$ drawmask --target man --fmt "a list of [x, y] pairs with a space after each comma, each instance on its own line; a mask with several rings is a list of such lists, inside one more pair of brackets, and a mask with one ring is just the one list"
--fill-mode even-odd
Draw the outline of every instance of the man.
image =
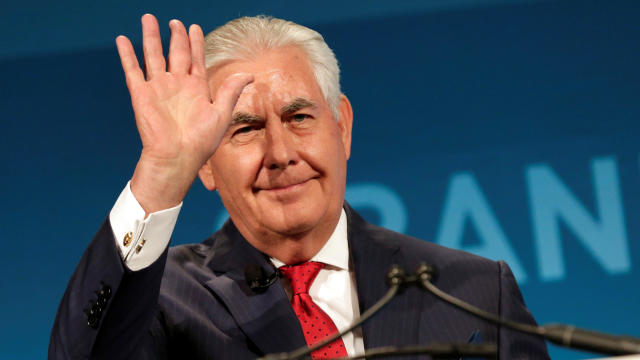
[[[350, 152], [353, 113], [348, 99], [340, 91], [338, 66], [334, 55], [317, 32], [286, 21], [262, 17], [237, 19], [210, 33], [205, 40], [197, 24], [187, 31], [179, 21], [170, 21], [171, 37], [168, 58], [164, 60], [157, 21], [150, 14], [142, 17], [145, 75], [141, 70], [130, 42], [122, 36], [116, 40], [144, 149], [131, 179], [81, 260], [62, 301], [51, 335], [50, 359], [118, 358], [255, 358], [265, 354], [289, 351], [316, 343], [338, 329], [344, 328], [386, 293], [384, 275], [394, 262], [410, 270], [423, 260], [436, 266], [442, 273], [437, 284], [446, 291], [487, 310], [518, 321], [533, 323], [508, 266], [397, 234], [366, 223], [344, 201], [347, 162]], [[361, 329], [312, 354], [315, 359], [352, 355], [377, 346], [479, 341], [497, 342], [502, 359], [547, 359], [544, 342], [477, 320], [416, 289], [408, 289]], [[166, 249], [183, 199], [197, 175], [209, 190], [217, 190], [232, 220], [203, 244]], [[259, 286], [248, 286], [245, 269], [258, 268]], [[274, 277], [276, 266], [282, 276]]]

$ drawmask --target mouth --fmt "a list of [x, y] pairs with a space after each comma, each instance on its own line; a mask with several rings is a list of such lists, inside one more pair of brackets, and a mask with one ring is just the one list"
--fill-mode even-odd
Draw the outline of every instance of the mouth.
[[296, 190], [304, 186], [312, 180], [317, 179], [317, 177], [313, 177], [303, 180], [290, 182], [279, 184], [271, 184], [267, 186], [260, 186], [254, 187], [254, 194], [261, 191], [265, 191], [275, 193], [283, 193]]

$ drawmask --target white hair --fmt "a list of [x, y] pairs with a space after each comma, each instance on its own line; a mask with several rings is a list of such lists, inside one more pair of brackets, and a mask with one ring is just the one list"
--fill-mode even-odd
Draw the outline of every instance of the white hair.
[[339, 67], [335, 55], [318, 32], [293, 22], [261, 15], [256, 17], [243, 17], [231, 21], [209, 33], [205, 38], [205, 64], [208, 69], [218, 67], [233, 60], [250, 60], [267, 50], [290, 46], [295, 46], [302, 50], [306, 55], [320, 89], [334, 116], [337, 120], [339, 116], [337, 110], [341, 93]]

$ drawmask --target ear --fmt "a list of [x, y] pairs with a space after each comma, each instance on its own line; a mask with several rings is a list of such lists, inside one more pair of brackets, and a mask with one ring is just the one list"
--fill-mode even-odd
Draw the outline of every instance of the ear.
[[338, 106], [338, 113], [340, 117], [338, 120], [338, 126], [341, 133], [341, 137], [345, 148], [346, 159], [349, 159], [350, 155], [351, 143], [352, 128], [353, 120], [353, 113], [351, 105], [347, 97], [341, 93]]
[[212, 168], [210, 164], [211, 159], [207, 161], [200, 169], [198, 173], [200, 179], [204, 186], [210, 191], [215, 191], [217, 187], [215, 181]]

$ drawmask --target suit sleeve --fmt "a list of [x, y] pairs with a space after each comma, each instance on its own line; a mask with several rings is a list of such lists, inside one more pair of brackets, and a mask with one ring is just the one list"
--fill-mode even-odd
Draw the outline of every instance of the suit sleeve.
[[161, 281], [167, 257], [167, 248], [158, 259], [149, 266], [139, 271], [131, 271], [123, 264], [108, 218], [103, 224], [86, 250], [70, 280], [59, 307], [50, 338], [49, 359], [90, 359], [163, 358], [164, 332], [157, 305]]
[[[499, 334], [499, 358], [512, 360], [525, 359], [549, 359], [546, 344], [543, 339], [533, 336], [514, 331], [504, 327], [500, 327]], [[535, 325], [537, 324], [532, 315], [525, 305], [524, 300], [514, 277], [508, 265], [503, 261], [499, 261], [500, 275], [500, 316], [504, 318], [519, 322]]]

